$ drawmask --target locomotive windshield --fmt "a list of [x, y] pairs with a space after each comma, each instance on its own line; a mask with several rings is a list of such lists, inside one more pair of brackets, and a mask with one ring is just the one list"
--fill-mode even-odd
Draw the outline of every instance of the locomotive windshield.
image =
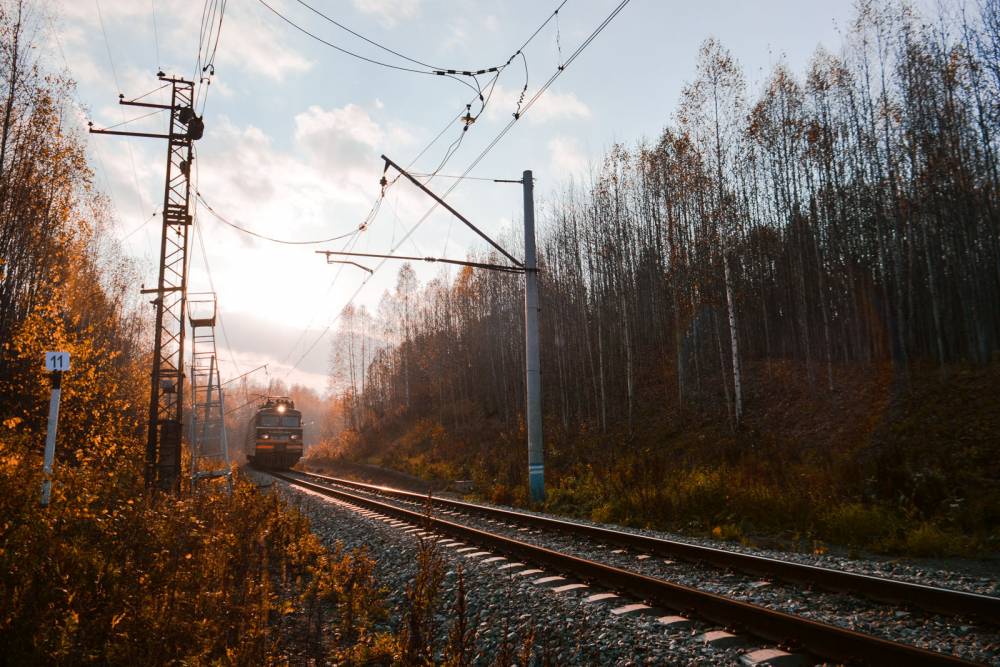
[[289, 470], [303, 455], [303, 435], [301, 414], [296, 408], [290, 397], [267, 397], [251, 418], [246, 433], [246, 452], [250, 463], [257, 467]]

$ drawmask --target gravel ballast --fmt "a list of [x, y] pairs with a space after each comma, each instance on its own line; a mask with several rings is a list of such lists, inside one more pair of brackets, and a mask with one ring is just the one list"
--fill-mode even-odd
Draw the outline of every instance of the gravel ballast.
[[[458, 552], [465, 547], [448, 547], [442, 543], [436, 546], [448, 566], [438, 615], [440, 645], [451, 622], [450, 611], [455, 595], [458, 565], [463, 569], [470, 618], [478, 625], [475, 664], [491, 664], [505, 637], [518, 651], [527, 637], [533, 636], [533, 658], [540, 663], [543, 653], [555, 665], [652, 665], [739, 664], [740, 656], [761, 646], [750, 641], [742, 646], [719, 647], [708, 645], [698, 637], [706, 631], [718, 629], [695, 621], [690, 627], [671, 633], [657, 619], [659, 615], [614, 615], [611, 610], [636, 602], [625, 597], [608, 604], [588, 603], [585, 596], [606, 591], [590, 588], [582, 595], [577, 592], [558, 593], [534, 583], [537, 579], [562, 574], [548, 571], [527, 576], [517, 575], [524, 567], [502, 569], [510, 560], [485, 562], [497, 554], [472, 556], [482, 550]], [[316, 493], [275, 482], [309, 518], [318, 537], [331, 548], [338, 542], [348, 549], [366, 547], [377, 560], [376, 573], [388, 593], [387, 605], [398, 624], [405, 610], [405, 587], [414, 578], [420, 536], [358, 511], [358, 509]]]
[[[1000, 664], [1000, 635], [995, 628], [977, 625], [968, 620], [924, 613], [919, 610], [906, 610], [853, 596], [806, 590], [793, 585], [764, 581], [748, 576], [627, 551], [565, 534], [526, 530], [479, 516], [447, 512], [438, 515], [446, 519], [567, 553], [748, 602], [897, 641], [987, 664]], [[885, 576], [986, 594], [995, 594], [998, 589], [997, 580], [944, 570], [926, 571], [896, 563], [890, 569], [885, 561], [865, 562], [826, 556], [789, 558], [789, 554], [743, 547], [733, 550], [878, 576]], [[379, 500], [414, 509], [415, 504], [380, 496]], [[677, 540], [676, 535], [634, 530], [627, 531]], [[683, 541], [699, 544], [704, 542], [687, 539]], [[717, 542], [706, 545], [718, 548]], [[662, 634], [662, 625], [655, 628]]]

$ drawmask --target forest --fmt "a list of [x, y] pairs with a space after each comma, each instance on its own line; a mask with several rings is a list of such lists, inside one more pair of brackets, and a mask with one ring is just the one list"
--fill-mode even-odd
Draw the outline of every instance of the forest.
[[[780, 61], [752, 90], [738, 61], [714, 38], [704, 41], [691, 77], [659, 138], [610, 147], [586, 182], [570, 182], [538, 204], [543, 402], [549, 509], [636, 525], [675, 526], [743, 540], [750, 534], [780, 535], [801, 544], [829, 542], [911, 553], [975, 552], [1000, 545], [998, 357], [1000, 346], [1000, 225], [997, 152], [1000, 148], [1000, 4], [944, 5], [937, 16], [923, 16], [908, 3], [864, 0], [836, 52], [819, 47], [804, 72], [793, 72]], [[438, 480], [474, 478], [483, 497], [525, 503], [523, 285], [518, 276], [468, 269], [419, 285], [408, 266], [374, 313], [352, 305], [342, 315], [330, 365], [348, 429], [315, 455], [381, 463]]]
[[[943, 6], [939, 15], [923, 16], [907, 4], [862, 0], [837, 52], [820, 49], [800, 74], [779, 63], [761, 84], [752, 84], [722, 43], [706, 39], [689, 84], [659, 137], [611, 147], [584, 182], [568, 182], [538, 203], [547, 510], [629, 525], [676, 529], [732, 540], [820, 552], [836, 547], [923, 556], [995, 554], [1000, 546], [1000, 206], [997, 150], [1000, 146], [1000, 3]], [[141, 272], [118, 239], [121, 221], [89, 162], [76, 83], [41, 57], [53, 19], [38, 2], [0, 0], [0, 662], [14, 664], [287, 664], [296, 660], [338, 664], [470, 664], [463, 587], [444, 613], [445, 560], [422, 539], [402, 608], [388, 609], [373, 553], [323, 546], [302, 509], [239, 474], [232, 489], [184, 482], [179, 494], [154, 493], [143, 480], [152, 332], [150, 303], [135, 288]], [[526, 506], [523, 291], [519, 276], [467, 269], [420, 284], [405, 265], [374, 313], [361, 306], [345, 309], [330, 356], [332, 397], [254, 377], [226, 396], [235, 459], [257, 394], [291, 394], [306, 415], [309, 466], [348, 461], [389, 467], [439, 483], [470, 479], [479, 498]], [[50, 505], [39, 503], [50, 382], [41, 361], [48, 350], [68, 350]], [[495, 663], [516, 660], [508, 640]], [[434, 632], [450, 621], [444, 645]]]

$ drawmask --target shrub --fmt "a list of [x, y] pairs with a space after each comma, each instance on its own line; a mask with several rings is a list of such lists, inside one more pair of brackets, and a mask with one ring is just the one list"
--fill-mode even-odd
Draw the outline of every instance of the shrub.
[[827, 513], [823, 519], [824, 534], [833, 542], [853, 547], [869, 547], [883, 545], [894, 537], [900, 526], [900, 518], [884, 508], [876, 506], [866, 507], [858, 503], [849, 503], [836, 506]]
[[932, 523], [923, 523], [907, 532], [903, 546], [908, 554], [925, 557], [944, 556], [952, 556], [962, 553], [967, 548], [960, 537], [946, 533]]
[[741, 528], [734, 524], [724, 524], [715, 526], [711, 532], [713, 537], [720, 540], [738, 542], [742, 541], [744, 537]]

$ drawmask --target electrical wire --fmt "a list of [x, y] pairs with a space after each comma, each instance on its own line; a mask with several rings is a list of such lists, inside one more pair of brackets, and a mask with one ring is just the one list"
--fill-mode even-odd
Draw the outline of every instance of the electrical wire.
[[415, 177], [422, 178], [433, 176], [437, 178], [448, 179], [463, 179], [473, 181], [495, 182], [499, 181], [514, 180], [512, 179], [507, 179], [484, 177], [477, 177], [456, 175], [452, 175], [436, 173], [433, 174], [417, 172], [410, 172], [411, 175]]
[[157, 24], [156, 19], [155, 0], [150, 0], [154, 41], [157, 69], [160, 69], [161, 63], [159, 45]]
[[[508, 123], [466, 169], [462, 176], [449, 187], [441, 197], [443, 199], [458, 187], [462, 180], [474, 169], [511, 129], [533, 106], [549, 87], [607, 26], [631, 0], [621, 0], [620, 4], [611, 12], [529, 100], [519, 115], [512, 118]], [[336, 323], [347, 306], [351, 304], [367, 283], [372, 279], [374, 275], [389, 259], [382, 259], [375, 267], [372, 273], [362, 281], [341, 310], [300, 357], [296, 364], [285, 374], [286, 378], [330, 330]], [[390, 250], [388, 255], [392, 255], [428, 218], [440, 206], [436, 201], [418, 220], [411, 228]], [[541, 31], [539, 27], [525, 44], [529, 42]], [[551, 16], [543, 25], [551, 20]], [[559, 7], [565, 4], [565, 0]]]
[[298, 3], [315, 13], [329, 22], [368, 43], [380, 49], [414, 64], [422, 66], [431, 69], [446, 69], [431, 65], [425, 62], [412, 58], [372, 40], [346, 26], [308, 4], [302, 0], [297, 0]]
[[211, 54], [207, 60], [207, 66], [210, 66], [214, 68], [214, 63], [221, 34], [223, 21], [228, 0], [221, 0], [221, 4], [219, 11], [218, 27], [215, 34], [215, 39], [212, 48]]
[[[201, 251], [204, 266], [211, 291], [217, 298], [217, 294], [212, 276], [207, 252], [200, 226], [195, 222], [194, 227]], [[217, 309], [217, 315], [219, 322], [223, 340], [230, 362], [238, 374], [243, 373], [233, 353], [226, 329], [221, 309]]]
[[221, 222], [244, 233], [270, 242], [287, 245], [315, 245], [334, 241], [356, 235], [365, 229], [374, 213], [371, 213], [355, 230], [329, 238], [313, 240], [292, 240], [278, 239], [261, 234], [240, 226], [230, 221], [220, 214], [210, 205], [205, 200], [202, 194], [196, 190], [195, 193], [197, 198], [208, 210], [217, 219]]
[[[201, 249], [205, 270], [212, 293], [217, 295], [209, 263], [208, 255], [199, 223], [197, 206], [198, 202], [196, 198], [193, 224]], [[223, 341], [230, 362], [235, 369], [237, 373], [241, 373], [241, 369], [232, 350], [229, 337], [226, 329], [222, 309], [216, 309]], [[200, 162], [197, 158], [197, 153], [192, 143], [193, 154], [192, 159], [195, 165], [194, 188], [196, 192], [200, 181]]]
[[199, 115], [203, 116], [212, 79], [215, 74], [215, 60], [219, 44], [226, 9], [228, 0], [205, 0], [203, 7], [196, 68], [193, 80], [198, 81], [200, 85], [192, 104], [197, 109], [200, 95], [201, 110]]
[[205, 50], [206, 36], [206, 31], [210, 28], [211, 22], [211, 18], [214, 14], [218, 0], [204, 0], [199, 32], [198, 45], [198, 49], [195, 72], [193, 78], [197, 79], [200, 75], [202, 63], [202, 57]]
[[[475, 160], [446, 192], [442, 197], [446, 196], [452, 192], [468, 175], [471, 171], [499, 141], [513, 125], [530, 107], [526, 107], [524, 111], [519, 115], [514, 117], [508, 124], [486, 149]], [[505, 65], [501, 67], [494, 77], [491, 91], [486, 101], [492, 97], [492, 93], [500, 74], [505, 67], [510, 64], [517, 55], [522, 54], [523, 49], [527, 46], [556, 15], [557, 12], [565, 5], [568, 0], [563, 0], [548, 18], [533, 32], [510, 58]], [[284, 377], [288, 377], [323, 338], [336, 323], [339, 319], [343, 309], [338, 313], [317, 337], [305, 352], [300, 356], [296, 362], [286, 373]], [[436, 201], [431, 207], [400, 240], [393, 245], [390, 254], [394, 253], [404, 243], [411, 238], [416, 229], [436, 210], [439, 205]], [[384, 265], [387, 260], [383, 259], [377, 265], [372, 274], [369, 274], [356, 289], [347, 302], [345, 306], [351, 304], [363, 288], [379, 269]], [[444, 134], [454, 121], [453, 118], [445, 127], [410, 163], [407, 167], [408, 170], [435, 142]], [[625, 0], [615, 11], [612, 15], [616, 14], [629, 0]], [[540, 95], [551, 84], [551, 80], [540, 92], [534, 99], [537, 99]], [[442, 169], [447, 160], [450, 156], [438, 165], [438, 170]], [[428, 176], [428, 183], [437, 174], [433, 173]], [[610, 21], [607, 20], [599, 27], [598, 32]], [[565, 65], [557, 71], [557, 75], [565, 69]], [[527, 73], [527, 66], [525, 60], [525, 67]], [[263, 3], [265, 0], [257, 0]], [[385, 191], [383, 190], [382, 196], [384, 196]], [[395, 182], [395, 178], [390, 184]], [[450, 152], [453, 156], [454, 151]], [[461, 114], [458, 119], [462, 118]]]
[[163, 113], [167, 109], [160, 109], [123, 121], [114, 125], [109, 126], [102, 129], [107, 130], [119, 127], [137, 121], [144, 119], [157, 114]]
[[302, 33], [344, 54], [375, 65], [406, 72], [430, 75], [434, 74], [426, 64], [428, 69], [416, 69], [392, 64], [370, 58], [336, 45], [327, 41], [302, 27], [278, 11], [265, 0], [259, 0], [257, 1], [269, 10], [276, 16], [286, 23]]
[[158, 215], [158, 211], [154, 210], [152, 214], [130, 232], [121, 239], [121, 243], [122, 242], [126, 241], [139, 231], [145, 228], [148, 223]]
[[132, 102], [136, 102], [165, 88], [169, 86], [171, 83], [166, 83], [156, 88], [130, 100], [128, 100]]
[[[280, 364], [284, 365], [296, 350], [304, 337], [306, 333], [315, 321], [319, 311], [314, 311], [308, 323], [302, 330], [298, 338], [282, 360]], [[345, 269], [345, 265], [339, 265], [323, 297], [324, 301], [332, 292], [341, 275]], [[360, 237], [356, 236], [346, 242], [341, 251], [352, 251]], [[293, 371], [304, 358], [315, 347], [314, 343], [300, 359], [296, 363], [292, 368]]]
[[372, 64], [394, 70], [432, 76], [444, 76], [455, 80], [475, 91], [477, 89], [464, 80], [447, 71], [433, 71], [429, 69], [418, 69], [393, 64], [371, 58], [336, 45], [322, 38], [299, 25], [278, 11], [265, 0], [257, 0], [276, 16], [286, 23], [300, 32], [325, 45], [341, 53]]
[[[116, 89], [119, 95], [122, 95], [121, 87], [117, 76], [117, 72], [105, 26], [99, 0], [95, 0], [95, 4], [106, 50]], [[138, 180], [132, 145], [130, 141], [126, 141], [126, 146], [129, 157], [133, 182], [135, 189], [135, 194], [139, 210], [144, 209], [141, 191]], [[125, 121], [125, 114], [123, 109], [120, 109], [121, 118]]]

